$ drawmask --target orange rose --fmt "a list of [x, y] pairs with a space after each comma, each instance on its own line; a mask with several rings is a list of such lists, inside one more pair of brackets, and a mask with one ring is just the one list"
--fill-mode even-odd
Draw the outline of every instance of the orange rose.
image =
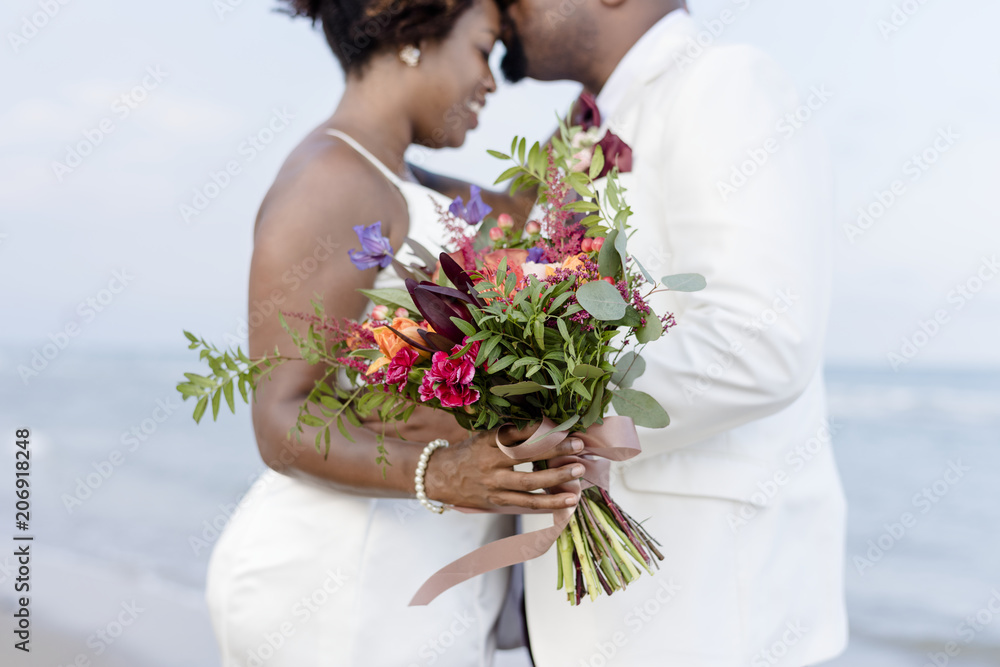
[[565, 270], [576, 271], [583, 268], [583, 262], [578, 254], [564, 258], [561, 268]]
[[512, 270], [523, 265], [527, 261], [528, 251], [523, 249], [502, 249], [491, 252], [484, 257], [484, 267], [491, 268], [495, 271], [499, 266], [502, 259], [507, 258], [508, 268]]
[[[371, 374], [389, 363], [399, 351], [405, 348], [413, 349], [422, 357], [428, 357], [429, 353], [415, 348], [387, 327], [378, 327], [373, 330], [374, 338], [384, 356], [376, 360], [369, 366], [367, 374]], [[412, 319], [398, 317], [393, 319], [391, 327], [412, 340], [418, 341], [422, 340], [418, 332], [420, 327]]]
[[[575, 255], [566, 257], [561, 265], [557, 267], [553, 264], [544, 265], [546, 277], [554, 276], [557, 269], [576, 271], [584, 268], [582, 259], [585, 255]], [[580, 277], [580, 284], [584, 284], [589, 281]]]

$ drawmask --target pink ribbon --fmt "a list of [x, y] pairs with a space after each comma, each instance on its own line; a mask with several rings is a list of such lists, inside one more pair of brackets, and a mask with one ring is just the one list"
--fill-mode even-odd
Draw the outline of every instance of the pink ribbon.
[[[525, 461], [538, 458], [551, 451], [568, 437], [578, 438], [584, 442], [584, 449], [579, 455], [556, 457], [549, 461], [550, 467], [558, 467], [573, 463], [581, 463], [585, 468], [583, 482], [576, 480], [560, 487], [560, 492], [574, 492], [579, 500], [582, 491], [590, 486], [608, 487], [610, 461], [623, 461], [638, 455], [641, 450], [633, 420], [626, 417], [607, 417], [603, 424], [590, 427], [587, 431], [569, 434], [555, 430], [556, 424], [546, 418], [542, 421], [535, 433], [544, 432], [542, 437], [533, 437], [523, 444], [512, 446], [503, 445], [498, 430], [497, 445], [507, 456], [516, 461]], [[430, 577], [421, 587], [410, 602], [410, 606], [425, 606], [451, 587], [485, 573], [536, 558], [549, 550], [569, 523], [577, 507], [553, 510], [553, 525], [541, 530], [507, 537], [483, 546], [449, 564]], [[509, 513], [526, 514], [543, 512], [519, 508]], [[458, 512], [477, 513], [484, 511], [457, 507]]]

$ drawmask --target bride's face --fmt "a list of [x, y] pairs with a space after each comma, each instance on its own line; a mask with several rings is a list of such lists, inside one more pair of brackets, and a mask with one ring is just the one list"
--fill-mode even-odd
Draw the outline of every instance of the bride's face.
[[464, 143], [466, 133], [478, 125], [478, 115], [485, 104], [487, 95], [495, 91], [496, 85], [489, 64], [489, 57], [500, 32], [500, 12], [493, 0], [476, 0], [475, 4], [460, 17], [448, 37], [439, 42], [423, 46], [419, 67], [420, 77], [418, 88], [414, 95], [416, 142], [433, 147], [457, 147]]

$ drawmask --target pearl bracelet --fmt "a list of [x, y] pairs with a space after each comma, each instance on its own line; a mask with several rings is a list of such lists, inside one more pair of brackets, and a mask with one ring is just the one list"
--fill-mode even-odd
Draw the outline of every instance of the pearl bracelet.
[[416, 469], [415, 478], [415, 488], [417, 498], [424, 507], [433, 512], [439, 514], [443, 513], [447, 508], [444, 504], [437, 505], [431, 502], [428, 498], [425, 491], [424, 479], [427, 467], [430, 457], [437, 449], [450, 446], [448, 440], [438, 439], [431, 442], [423, 449]]

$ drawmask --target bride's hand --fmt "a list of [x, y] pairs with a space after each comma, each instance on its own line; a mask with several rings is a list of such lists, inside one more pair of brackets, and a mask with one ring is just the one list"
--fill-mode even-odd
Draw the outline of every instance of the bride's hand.
[[[577, 499], [573, 493], [531, 493], [538, 490], [547, 489], [579, 478], [584, 472], [583, 466], [577, 463], [535, 472], [519, 472], [512, 469], [521, 461], [512, 460], [497, 447], [495, 430], [476, 433], [464, 440], [445, 448], [437, 449], [430, 459], [425, 477], [425, 489], [429, 499], [457, 506], [490, 510], [505, 507], [516, 507], [551, 511], [575, 506]], [[567, 438], [553, 451], [531, 462], [580, 453], [584, 442], [575, 438]], [[523, 436], [530, 437], [531, 433], [527, 432]]]

